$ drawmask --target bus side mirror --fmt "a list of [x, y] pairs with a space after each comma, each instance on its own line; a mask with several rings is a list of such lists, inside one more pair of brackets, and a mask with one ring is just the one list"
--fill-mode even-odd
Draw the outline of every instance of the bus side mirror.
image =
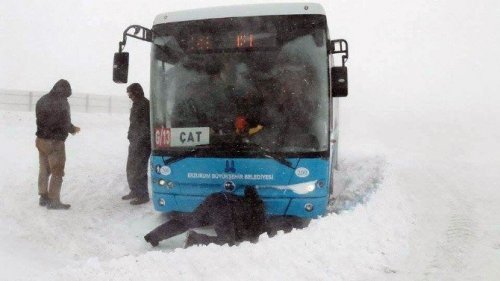
[[341, 67], [332, 67], [331, 70], [331, 77], [332, 97], [346, 97], [348, 94], [348, 82], [347, 67], [343, 66]]
[[116, 83], [127, 83], [128, 79], [129, 54], [128, 52], [120, 52], [114, 54], [113, 71], [113, 81]]

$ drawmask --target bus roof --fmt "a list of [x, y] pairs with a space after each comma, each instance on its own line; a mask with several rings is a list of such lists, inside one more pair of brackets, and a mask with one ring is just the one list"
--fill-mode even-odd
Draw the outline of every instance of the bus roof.
[[165, 23], [188, 21], [218, 18], [239, 17], [259, 16], [282, 15], [311, 14], [318, 14], [325, 15], [325, 10], [319, 3], [305, 3], [286, 3], [256, 4], [244, 5], [224, 6], [204, 8], [179, 11], [163, 13], [156, 16], [153, 25]]

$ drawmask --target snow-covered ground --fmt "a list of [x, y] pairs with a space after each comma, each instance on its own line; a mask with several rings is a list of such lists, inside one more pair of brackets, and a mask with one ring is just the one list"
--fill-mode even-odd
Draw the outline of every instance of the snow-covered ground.
[[327, 216], [313, 221], [308, 228], [270, 238], [263, 234], [258, 244], [245, 243], [233, 247], [212, 245], [182, 249], [184, 236], [180, 235], [154, 249], [142, 239], [143, 235], [167, 218], [154, 211], [151, 205], [133, 207], [119, 198], [127, 192], [125, 173], [127, 115], [73, 114], [73, 122], [82, 128], [81, 134], [69, 137], [67, 144], [67, 164], [61, 199], [73, 205], [69, 211], [50, 211], [37, 205], [37, 180], [38, 157], [34, 142], [35, 120], [32, 112], [0, 112], [0, 144], [2, 148], [0, 215], [0, 263], [2, 280], [289, 280], [498, 280], [500, 276], [500, 195], [498, 191], [500, 155], [498, 148], [500, 119], [488, 110], [482, 111], [476, 108], [443, 111], [383, 109], [346, 103], [343, 109], [340, 167], [335, 183], [346, 188]]
[[[149, 205], [133, 207], [119, 198], [128, 191], [125, 175], [127, 115], [73, 114], [73, 122], [82, 128], [81, 134], [68, 138], [66, 173], [61, 199], [73, 205], [69, 211], [50, 211], [38, 206], [37, 186], [38, 156], [34, 144], [35, 121], [33, 112], [0, 111], [0, 280], [336, 280], [500, 280], [500, 100], [499, 1], [432, 0], [412, 1], [381, 0], [377, 1], [320, 1], [327, 9], [332, 37], [348, 39], [350, 45], [349, 72], [349, 96], [341, 101], [340, 128], [340, 167], [334, 183], [346, 188], [327, 216], [311, 222], [308, 228], [270, 238], [263, 235], [258, 244], [245, 243], [234, 247], [212, 245], [182, 249], [184, 236], [180, 235], [154, 249], [143, 241], [143, 235], [166, 219]], [[48, 87], [62, 76], [70, 80], [75, 90], [88, 86], [88, 91], [123, 92], [126, 85], [117, 86], [108, 81], [109, 61], [124, 26], [135, 22], [149, 27], [153, 16], [161, 10], [201, 6], [200, 1], [183, 1], [166, 7], [164, 1], [150, 1], [138, 10], [132, 2], [118, 9], [107, 1], [82, 1], [86, 7], [67, 0], [54, 5], [15, 0], [16, 6], [0, 18], [5, 20], [1, 53], [0, 77], [7, 88]], [[147, 84], [148, 49], [135, 49], [133, 41], [127, 47], [132, 54], [130, 79]], [[204, 5], [250, 1], [211, 1]], [[33, 20], [41, 15], [54, 15], [41, 19], [33, 26]], [[90, 29], [92, 40], [80, 40]], [[69, 13], [58, 6], [72, 6]], [[39, 30], [51, 30], [50, 37]], [[68, 28], [60, 28], [62, 20]]]

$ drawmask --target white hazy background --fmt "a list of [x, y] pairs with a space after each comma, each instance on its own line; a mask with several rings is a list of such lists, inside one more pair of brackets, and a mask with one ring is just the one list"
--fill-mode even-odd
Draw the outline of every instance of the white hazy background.
[[[498, 101], [498, 91], [500, 84], [500, 56], [499, 52], [500, 34], [500, 2], [493, 0], [476, 1], [452, 0], [436, 1], [428, 0], [406, 1], [391, 0], [369, 1], [338, 1], [317, 1], [326, 8], [332, 38], [346, 38], [350, 45], [350, 58], [348, 63], [350, 79], [350, 97], [344, 102], [367, 103], [372, 99], [385, 99], [404, 108], [410, 106], [404, 102], [408, 95], [419, 96], [420, 106], [437, 108], [462, 106], [473, 103], [480, 103], [485, 106], [492, 105], [491, 99]], [[0, 5], [0, 89], [37, 90], [48, 91], [59, 78], [67, 78], [76, 92], [124, 95], [126, 85], [113, 84], [111, 77], [113, 53], [117, 51], [123, 30], [131, 24], [139, 24], [150, 28], [155, 16], [162, 12], [210, 6], [252, 3], [264, 3], [269, 1], [113, 1], [80, 1], [74, 0], [54, 1], [1, 0]], [[129, 39], [125, 50], [131, 54], [129, 81], [137, 81], [149, 89], [149, 44], [135, 39]]]

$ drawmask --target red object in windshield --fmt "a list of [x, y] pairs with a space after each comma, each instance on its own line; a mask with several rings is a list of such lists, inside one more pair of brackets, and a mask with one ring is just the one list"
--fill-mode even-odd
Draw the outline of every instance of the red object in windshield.
[[243, 116], [237, 116], [235, 120], [235, 124], [236, 132], [239, 133], [243, 133], [247, 127], [248, 125], [248, 123], [245, 117]]

